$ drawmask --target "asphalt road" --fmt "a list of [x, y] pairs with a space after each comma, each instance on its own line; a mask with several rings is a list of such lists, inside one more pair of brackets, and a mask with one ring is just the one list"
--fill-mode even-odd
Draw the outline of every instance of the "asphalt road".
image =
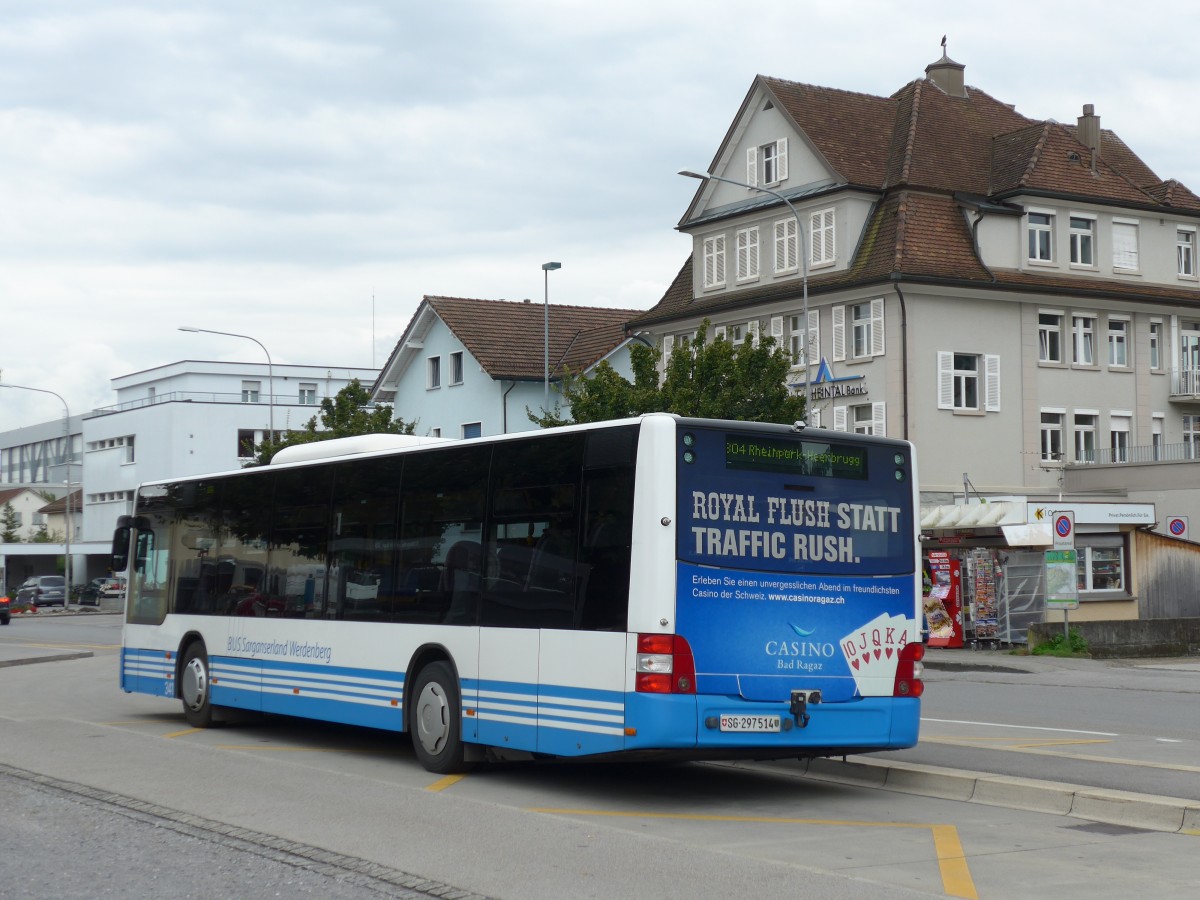
[[[438, 778], [421, 769], [401, 736], [286, 719], [250, 717], [219, 729], [189, 729], [176, 703], [120, 692], [116, 684], [116, 617], [98, 617], [85, 624], [67, 617], [15, 622], [0, 634], [0, 847], [20, 847], [24, 834], [36, 834], [36, 849], [0, 857], [6, 883], [31, 885], [27, 896], [102, 896], [116, 885], [126, 897], [392, 896], [601, 897], [842, 897], [971, 896], [1085, 898], [1186, 895], [1195, 883], [1200, 819], [1170, 822], [1171, 803], [1131, 802], [1126, 796], [1011, 778], [883, 756], [841, 762], [656, 766], [517, 765], [485, 767], [466, 777]], [[1035, 751], [1100, 754], [1104, 745], [1071, 743], [1055, 733], [1052, 747], [995, 745], [981, 752], [966, 730], [1058, 728], [1034, 722], [1056, 714], [1071, 728], [1128, 700], [1145, 706], [1147, 689], [1121, 691], [1122, 680], [1163, 677], [1172, 688], [1157, 692], [1162, 705], [1191, 702], [1200, 673], [1190, 668], [1132, 675], [1104, 662], [1027, 663], [980, 655], [945, 659], [931, 657], [923, 745], [977, 761], [979, 752], [1044, 767]], [[1089, 683], [1116, 698], [1054, 713], [1031, 703], [1007, 703], [1014, 689], [1032, 689], [1047, 703], [1072, 700], [1057, 689], [1087, 692]], [[1150, 738], [1164, 723], [1145, 710], [1146, 722], [1119, 715], [1146, 754], [1158, 751]], [[1172, 740], [1191, 740], [1188, 725], [1180, 725]]]

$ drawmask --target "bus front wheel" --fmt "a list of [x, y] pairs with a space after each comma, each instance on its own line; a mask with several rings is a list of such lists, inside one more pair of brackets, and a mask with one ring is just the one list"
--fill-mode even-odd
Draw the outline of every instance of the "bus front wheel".
[[423, 767], [434, 773], [447, 774], [463, 771], [465, 754], [461, 736], [461, 702], [457, 680], [451, 667], [445, 661], [437, 661], [423, 667], [415, 682], [415, 700], [411, 712], [410, 729], [415, 752]]
[[195, 642], [189, 646], [185, 654], [180, 677], [180, 694], [186, 719], [192, 727], [205, 728], [213, 724], [213, 710], [210, 697], [210, 684], [209, 663], [205, 646], [202, 642]]

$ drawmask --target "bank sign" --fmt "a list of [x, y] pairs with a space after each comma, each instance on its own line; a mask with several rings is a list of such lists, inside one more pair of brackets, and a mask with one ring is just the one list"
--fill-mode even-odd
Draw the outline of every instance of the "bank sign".
[[920, 639], [915, 609], [915, 555], [912, 543], [911, 485], [892, 473], [896, 466], [907, 479], [909, 460], [897, 463], [894, 449], [802, 439], [776, 440], [697, 430], [680, 456], [680, 482], [676, 607], [677, 631], [689, 641], [696, 659], [698, 689], [702, 692], [739, 694], [751, 700], [784, 700], [793, 689], [820, 689], [828, 700], [892, 695], [898, 652], [908, 643]]

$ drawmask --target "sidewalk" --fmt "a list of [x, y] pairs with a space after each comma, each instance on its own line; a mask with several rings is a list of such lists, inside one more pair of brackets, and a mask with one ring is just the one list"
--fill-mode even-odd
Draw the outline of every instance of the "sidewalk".
[[93, 651], [78, 651], [13, 639], [21, 621], [60, 618], [66, 616], [102, 616], [120, 615], [122, 610], [73, 605], [65, 609], [55, 607], [43, 609], [34, 614], [28, 613], [13, 614], [10, 626], [0, 626], [0, 668], [37, 663], [86, 658], [94, 656]]

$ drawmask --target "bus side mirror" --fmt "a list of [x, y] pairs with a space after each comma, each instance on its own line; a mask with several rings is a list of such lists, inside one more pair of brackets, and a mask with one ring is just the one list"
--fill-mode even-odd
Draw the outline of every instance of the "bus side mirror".
[[110, 564], [112, 572], [124, 572], [128, 566], [130, 541], [133, 529], [127, 524], [119, 524], [114, 532]]

